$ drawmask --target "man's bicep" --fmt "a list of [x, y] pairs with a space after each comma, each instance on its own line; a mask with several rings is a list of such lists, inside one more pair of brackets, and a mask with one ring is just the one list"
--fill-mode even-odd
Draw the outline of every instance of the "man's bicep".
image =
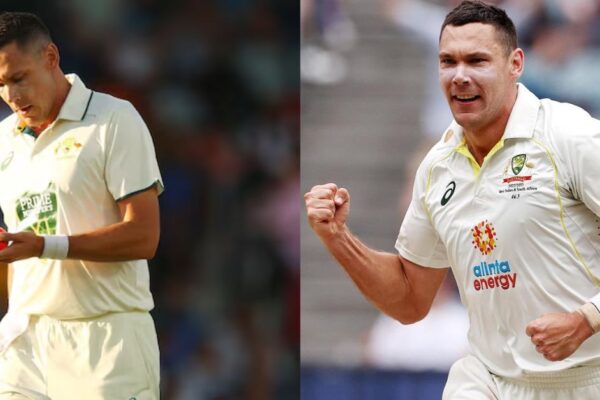
[[154, 226], [158, 227], [159, 221], [159, 209], [157, 191], [156, 185], [151, 187], [151, 188], [124, 198], [117, 202], [120, 210], [122, 221], [127, 222], [133, 221], [145, 224], [150, 226]]

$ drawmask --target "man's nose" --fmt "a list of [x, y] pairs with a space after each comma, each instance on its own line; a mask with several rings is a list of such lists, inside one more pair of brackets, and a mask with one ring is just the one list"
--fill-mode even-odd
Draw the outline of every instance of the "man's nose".
[[452, 83], [458, 85], [462, 85], [466, 84], [470, 82], [470, 79], [467, 68], [466, 69], [464, 65], [458, 64], [455, 69], [455, 73], [452, 80]]
[[18, 104], [19, 104], [20, 100], [20, 92], [16, 86], [17, 85], [5, 85], [2, 89], [5, 99], [8, 103], [13, 105]]

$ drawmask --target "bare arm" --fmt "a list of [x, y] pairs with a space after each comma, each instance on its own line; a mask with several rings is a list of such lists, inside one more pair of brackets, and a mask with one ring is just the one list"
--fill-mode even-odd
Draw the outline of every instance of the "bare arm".
[[154, 256], [159, 240], [159, 210], [156, 189], [152, 188], [117, 202], [121, 212], [122, 221], [87, 233], [70, 236], [69, 241], [69, 251], [68, 258], [95, 261], [119, 261], [135, 259], [149, 259]]
[[304, 195], [310, 225], [328, 249], [349, 275], [366, 298], [370, 300], [380, 310], [403, 323], [413, 323], [425, 317], [442, 282], [448, 271], [448, 267], [440, 269], [423, 267], [402, 258], [395, 254], [377, 251], [366, 246], [350, 232], [345, 223], [349, 211], [350, 197], [346, 189], [338, 189], [335, 184], [317, 185]]
[[[69, 249], [68, 258], [92, 261], [121, 261], [152, 258], [157, 248], [159, 237], [159, 210], [156, 189], [152, 188], [122, 200], [118, 202], [121, 214], [121, 221], [89, 232], [75, 235], [69, 237]], [[7, 249], [0, 251], [0, 262], [7, 262], [40, 256], [43, 250], [44, 242], [43, 238], [31, 232], [21, 232], [13, 234], [0, 233], [0, 240], [13, 241], [12, 245]]]
[[1, 263], [0, 262], [0, 267], [6, 267], [7, 269], [7, 292], [8, 296], [10, 296], [12, 285], [12, 279], [13, 273], [12, 266], [11, 264]]

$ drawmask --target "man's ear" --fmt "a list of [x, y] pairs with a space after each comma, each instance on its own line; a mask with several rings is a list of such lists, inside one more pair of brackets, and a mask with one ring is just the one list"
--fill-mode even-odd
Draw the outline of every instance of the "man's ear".
[[53, 43], [48, 43], [43, 50], [43, 58], [44, 56], [46, 66], [50, 69], [53, 69], [59, 66], [60, 58], [59, 52], [57, 46]]
[[517, 48], [511, 52], [510, 56], [510, 63], [511, 73], [515, 78], [515, 80], [519, 78], [522, 74], [524, 69], [524, 53], [521, 48]]

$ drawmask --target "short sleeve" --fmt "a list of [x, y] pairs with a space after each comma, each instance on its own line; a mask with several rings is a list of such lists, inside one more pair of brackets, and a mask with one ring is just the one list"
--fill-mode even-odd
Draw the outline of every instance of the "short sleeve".
[[135, 194], [156, 186], [158, 194], [163, 193], [164, 187], [160, 173], [151, 136], [147, 127], [139, 114], [129, 102], [123, 102], [119, 108], [115, 110], [107, 129], [106, 138], [106, 153], [105, 176], [107, 186], [114, 199], [118, 201]]
[[[600, 151], [600, 121], [593, 118], [583, 110], [572, 106], [568, 107], [563, 105], [567, 109], [569, 118], [556, 126], [553, 133], [554, 146], [559, 156], [562, 165], [566, 166], [566, 178], [573, 197], [582, 201], [595, 215], [600, 216], [600, 186], [597, 181], [600, 176], [600, 162], [598, 158]], [[569, 127], [562, 126], [570, 122], [573, 126]]]
[[395, 246], [400, 255], [406, 259], [416, 264], [426, 267], [441, 268], [445, 268], [449, 267], [446, 248], [431, 222], [425, 203], [427, 175], [428, 173], [428, 162], [424, 161], [419, 168], [416, 175], [411, 203], [403, 221]]
[[[600, 163], [598, 156], [600, 153], [600, 124], [596, 124], [596, 130], [588, 136], [584, 138], [578, 138], [574, 144], [571, 157], [575, 160], [577, 164], [573, 172], [574, 184], [582, 202], [593, 212], [600, 217], [600, 186], [598, 180], [600, 176]], [[578, 153], [578, 156], [573, 155]]]

